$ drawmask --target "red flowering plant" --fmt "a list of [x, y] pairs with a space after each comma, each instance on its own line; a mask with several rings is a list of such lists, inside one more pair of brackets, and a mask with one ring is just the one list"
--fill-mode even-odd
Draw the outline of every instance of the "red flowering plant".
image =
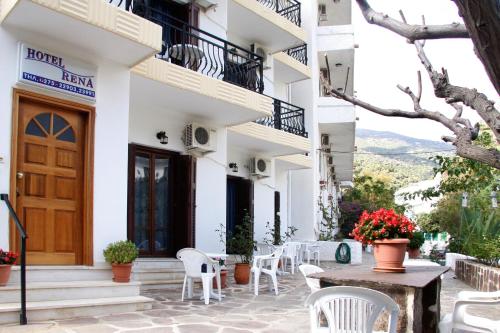
[[14, 252], [9, 251], [7, 252], [0, 249], [0, 265], [14, 265], [18, 257], [18, 254]]
[[371, 213], [364, 211], [361, 215], [358, 222], [350, 235], [354, 237], [354, 239], [363, 243], [364, 244], [371, 244], [376, 240], [402, 238], [406, 238], [411, 239], [416, 226], [412, 221], [402, 214], [398, 214], [392, 209], [386, 209], [382, 208]]

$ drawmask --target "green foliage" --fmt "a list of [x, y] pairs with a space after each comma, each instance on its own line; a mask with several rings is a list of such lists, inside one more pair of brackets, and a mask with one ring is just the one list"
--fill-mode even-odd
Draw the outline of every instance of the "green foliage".
[[[299, 229], [293, 226], [289, 226], [288, 225], [287, 230], [284, 234], [285, 235], [280, 235], [280, 229], [275, 230], [275, 228], [271, 226], [270, 222], [268, 221], [265, 226], [266, 230], [264, 240], [263, 240], [265, 244], [272, 245], [281, 245], [287, 241], [291, 240], [292, 238], [298, 230]], [[278, 222], [279, 220], [279, 215], [278, 217]]]
[[226, 246], [227, 251], [232, 254], [237, 254], [240, 258], [240, 262], [249, 264], [252, 260], [254, 248], [256, 244], [254, 240], [253, 225], [253, 221], [251, 217], [247, 211], [245, 211], [245, 214], [241, 223], [235, 226], [235, 233], [227, 235]]
[[322, 219], [321, 223], [322, 227], [322, 231], [319, 236], [319, 241], [333, 241], [334, 237], [333, 233], [338, 224], [334, 220], [334, 216], [336, 215], [334, 211], [332, 199], [328, 199], [328, 205], [325, 205], [321, 199], [318, 202], [318, 206], [322, 214]]
[[[434, 175], [442, 175], [442, 179], [437, 187], [433, 187], [410, 194], [406, 192], [405, 196], [410, 198], [419, 197], [427, 199], [453, 193], [457, 193], [468, 192], [470, 197], [486, 190], [489, 192], [496, 186], [498, 186], [498, 179], [500, 179], [500, 170], [487, 165], [481, 162], [457, 156], [441, 156], [430, 157], [437, 165], [434, 169]], [[491, 134], [487, 131], [482, 131], [478, 137], [474, 144], [487, 148], [495, 149], [498, 145], [494, 141]]]
[[107, 262], [114, 264], [125, 264], [132, 263], [138, 256], [139, 252], [137, 248], [133, 242], [126, 240], [128, 241], [119, 241], [109, 244], [103, 252], [104, 257]]
[[412, 249], [418, 249], [423, 245], [425, 241], [424, 234], [423, 232], [414, 232], [409, 244], [408, 245], [409, 248]]
[[395, 202], [395, 196], [396, 188], [383, 181], [370, 176], [360, 175], [356, 175], [354, 179], [354, 187], [346, 191], [343, 196], [344, 201], [359, 203], [362, 209], [372, 212], [381, 208], [393, 209], [399, 214], [404, 213], [405, 207], [401, 205], [397, 205]]
[[432, 213], [423, 213], [416, 216], [416, 223], [420, 228], [423, 232], [430, 233], [437, 233], [441, 231], [439, 223], [435, 218]]
[[468, 254], [477, 258], [481, 262], [488, 265], [493, 266], [499, 266], [500, 256], [500, 235], [495, 237], [486, 236], [476, 240], [468, 245]]

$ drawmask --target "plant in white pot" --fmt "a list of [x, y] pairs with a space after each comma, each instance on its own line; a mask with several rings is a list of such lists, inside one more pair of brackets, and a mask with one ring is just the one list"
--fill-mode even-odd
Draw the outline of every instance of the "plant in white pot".
[[112, 268], [113, 276], [113, 281], [118, 282], [129, 282], [131, 273], [132, 265], [133, 261], [138, 257], [138, 250], [134, 243], [130, 241], [118, 241], [108, 245], [106, 249], [103, 252], [106, 261], [111, 264]]

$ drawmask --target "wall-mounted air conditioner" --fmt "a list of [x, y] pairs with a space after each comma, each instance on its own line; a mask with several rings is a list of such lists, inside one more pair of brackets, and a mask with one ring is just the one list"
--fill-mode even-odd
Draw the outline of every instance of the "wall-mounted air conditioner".
[[195, 151], [203, 153], [213, 152], [216, 151], [216, 130], [207, 127], [199, 124], [192, 123], [185, 126], [185, 146], [188, 151]]
[[251, 45], [251, 49], [252, 49], [254, 53], [262, 57], [264, 70], [272, 68], [271, 67], [271, 58], [266, 48], [263, 46], [257, 43], [255, 43]]
[[321, 147], [324, 148], [330, 148], [330, 135], [328, 134], [321, 134]]
[[330, 167], [334, 166], [333, 160], [333, 156], [329, 155], [328, 157], [327, 155], [327, 165]]
[[184, 4], [195, 3], [204, 8], [208, 8], [212, 6], [216, 6], [217, 4], [217, 0], [173, 0], [176, 2], [180, 4]]
[[271, 160], [263, 158], [257, 157], [250, 159], [250, 174], [254, 176], [263, 177], [270, 177], [271, 175]]

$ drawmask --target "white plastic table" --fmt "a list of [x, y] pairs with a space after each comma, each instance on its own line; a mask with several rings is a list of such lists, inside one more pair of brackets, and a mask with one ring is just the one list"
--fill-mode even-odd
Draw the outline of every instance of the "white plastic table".
[[[225, 260], [230, 255], [223, 253], [205, 253], [207, 256], [213, 259], [221, 259]], [[213, 291], [213, 288], [211, 288], [210, 293], [210, 298], [218, 300], [218, 294]], [[223, 298], [226, 296], [223, 294], [221, 294], [221, 297]], [[202, 294], [201, 300], [204, 300], [204, 298]]]

